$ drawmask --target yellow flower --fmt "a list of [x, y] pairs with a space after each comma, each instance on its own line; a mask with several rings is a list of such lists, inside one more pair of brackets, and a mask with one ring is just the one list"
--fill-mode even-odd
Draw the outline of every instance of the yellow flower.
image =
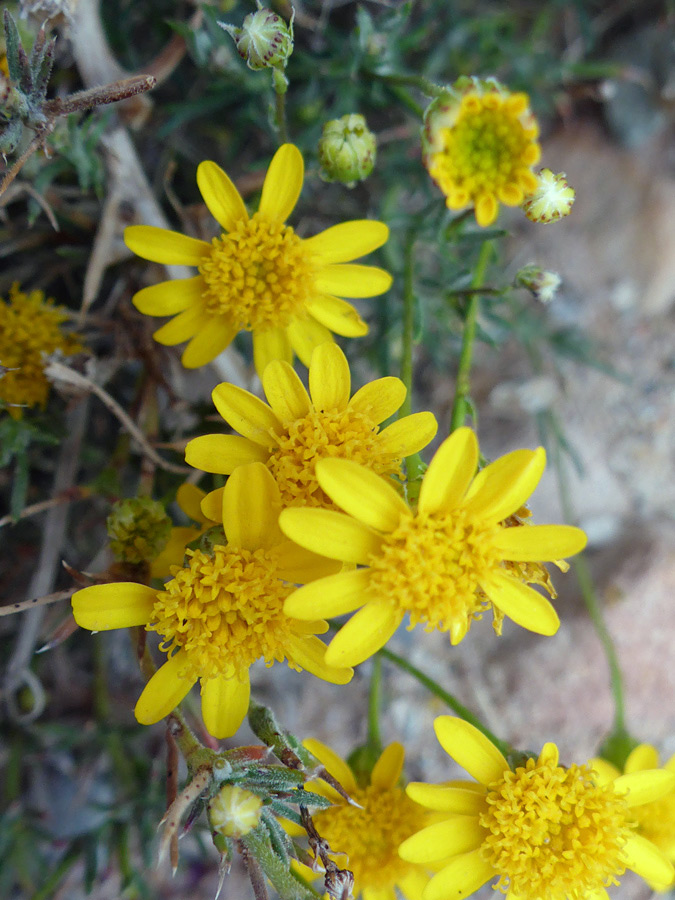
[[46, 300], [43, 291], [22, 292], [16, 282], [10, 289], [8, 302], [0, 297], [0, 407], [6, 404], [8, 413], [17, 420], [23, 413], [22, 407], [46, 406], [50, 385], [44, 373], [44, 355], [60, 350], [66, 356], [74, 355], [83, 349], [78, 335], [62, 333], [61, 324], [68, 319], [68, 311], [54, 305], [53, 299]]
[[216, 796], [209, 802], [208, 809], [209, 823], [213, 831], [228, 837], [239, 838], [247, 834], [260, 823], [263, 804], [262, 799], [254, 793], [235, 785], [229, 784], [222, 787]]
[[[276, 479], [284, 505], [333, 506], [316, 479], [315, 468], [317, 460], [330, 457], [348, 458], [362, 463], [379, 475], [401, 477], [401, 459], [425, 447], [436, 433], [437, 424], [432, 412], [422, 412], [404, 417], [380, 431], [379, 424], [397, 411], [405, 399], [406, 388], [397, 377], [382, 378], [365, 385], [350, 398], [351, 375], [345, 355], [335, 343], [327, 342], [314, 349], [309, 370], [309, 396], [298, 376], [287, 362], [279, 361], [270, 362], [263, 375], [263, 385], [269, 405], [245, 390], [229, 383], [220, 384], [212, 393], [215, 406], [225, 421], [243, 435], [205, 435], [193, 439], [186, 448], [186, 460], [190, 465], [207, 472], [229, 474], [244, 462], [263, 461]], [[208, 516], [219, 503], [219, 492], [214, 492], [201, 507]]]
[[427, 827], [403, 842], [399, 851], [404, 860], [430, 866], [447, 859], [447, 864], [432, 878], [424, 892], [423, 900], [463, 900], [492, 878], [497, 876], [496, 888], [514, 900], [607, 900], [606, 886], [616, 883], [627, 867], [651, 881], [663, 883], [673, 876], [673, 867], [653, 843], [634, 831], [633, 814], [636, 807], [664, 796], [675, 786], [675, 774], [660, 770], [647, 770], [621, 776], [611, 784], [597, 784], [590, 765], [559, 766], [556, 744], [546, 743], [538, 757], [512, 769], [501, 753], [476, 727], [450, 715], [435, 719], [435, 732], [444, 750], [477, 781], [455, 781], [439, 785], [411, 783], [406, 790], [410, 797], [427, 808], [448, 813], [445, 820]]
[[[631, 815], [638, 834], [653, 843], [675, 865], [675, 783], [670, 793], [652, 801], [632, 806]], [[629, 775], [659, 768], [660, 763], [658, 751], [650, 744], [641, 744], [629, 754], [624, 767], [624, 774]], [[620, 771], [606, 760], [596, 758], [590, 762], [600, 784], [610, 784], [622, 775]], [[675, 885], [675, 874], [666, 883], [656, 881], [645, 876], [653, 889], [661, 891], [667, 890]], [[663, 766], [663, 770], [675, 774], [675, 754]]]
[[323, 460], [316, 465], [320, 486], [345, 513], [330, 510], [286, 509], [278, 521], [285, 535], [313, 552], [364, 567], [325, 578], [297, 590], [285, 603], [286, 614], [302, 619], [337, 616], [360, 609], [334, 637], [326, 654], [331, 665], [357, 665], [381, 648], [393, 634], [407, 612], [412, 626], [422, 622], [427, 630], [449, 631], [453, 645], [463, 640], [472, 621], [491, 607], [529, 630], [550, 636], [559, 628], [559, 618], [549, 601], [524, 582], [523, 572], [509, 564], [553, 560], [579, 552], [587, 541], [581, 529], [554, 525], [511, 527], [504, 521], [517, 512], [536, 487], [545, 467], [545, 451], [520, 450], [505, 455], [475, 475], [478, 461], [478, 441], [470, 428], [459, 428], [441, 445], [423, 478], [417, 511], [412, 510], [393, 488], [371, 472], [348, 460]]
[[199, 527], [181, 526], [172, 528], [167, 542], [163, 550], [153, 561], [151, 565], [151, 577], [163, 579], [170, 575], [172, 566], [182, 566], [187, 545], [192, 542], [218, 523], [204, 515], [201, 508], [202, 501], [207, 496], [205, 492], [190, 483], [185, 483], [178, 488], [176, 495], [176, 501], [180, 509], [192, 520], [199, 523]]
[[276, 525], [281, 502], [274, 480], [260, 462], [241, 467], [229, 478], [222, 497], [222, 515], [227, 543], [215, 546], [212, 556], [198, 550], [188, 550], [189, 566], [173, 568], [173, 578], [161, 592], [137, 583], [115, 583], [91, 586], [75, 593], [72, 599], [74, 617], [79, 626], [96, 631], [143, 625], [161, 635], [161, 648], [170, 657], [148, 682], [135, 708], [136, 719], [143, 724], [156, 723], [179, 704], [197, 680], [201, 680], [202, 710], [205, 726], [217, 738], [233, 736], [247, 712], [250, 691], [249, 666], [261, 657], [268, 666], [285, 659], [294, 670], [303, 668], [325, 680], [340, 684], [350, 681], [353, 672], [346, 668], [335, 668], [325, 663], [325, 645], [315, 636], [328, 630], [324, 621], [298, 622], [285, 616], [282, 604], [292, 588], [289, 582], [302, 582], [327, 573], [326, 562], [285, 540]]
[[[406, 900], [421, 900], [422, 892], [429, 879], [426, 867], [404, 861], [397, 853], [401, 842], [434, 819], [434, 815], [409, 798], [399, 784], [404, 760], [404, 750], [401, 744], [393, 743], [386, 747], [373, 768], [369, 783], [364, 787], [359, 786], [350, 767], [326, 745], [315, 739], [307, 739], [302, 743], [318, 759], [358, 805], [351, 805], [337, 792], [321, 781], [308, 783], [307, 788], [332, 800], [333, 806], [312, 814], [317, 833], [330, 845], [332, 858], [341, 866], [346, 866], [354, 875], [354, 899], [362, 895], [364, 900], [396, 900], [398, 888]], [[304, 834], [304, 829], [286, 822], [285, 827], [294, 837]]]
[[431, 103], [425, 115], [423, 134], [424, 162], [431, 176], [446, 196], [446, 204], [451, 210], [474, 206], [476, 219], [480, 226], [489, 226], [497, 219], [499, 202], [509, 206], [521, 206], [526, 195], [536, 190], [537, 182], [531, 168], [540, 159], [540, 147], [537, 141], [539, 131], [537, 122], [530, 109], [528, 96], [523, 93], [512, 93], [495, 79], [462, 78]]
[[342, 223], [304, 240], [285, 221], [295, 206], [302, 187], [304, 166], [300, 151], [292, 144], [283, 144], [276, 153], [267, 172], [258, 211], [250, 217], [234, 184], [214, 162], [202, 162], [197, 171], [197, 182], [206, 205], [224, 231], [210, 243], [151, 226], [131, 226], [125, 230], [126, 245], [138, 255], [153, 262], [198, 266], [199, 276], [166, 282], [139, 291], [133, 299], [140, 312], [155, 316], [176, 315], [153, 335], [158, 342], [169, 345], [189, 341], [181, 360], [188, 369], [206, 364], [226, 348], [240, 330], [252, 331], [254, 362], [260, 376], [269, 362], [278, 358], [292, 363], [293, 350], [307, 366], [315, 346], [333, 338], [331, 332], [350, 337], [364, 336], [368, 329], [352, 305], [340, 298], [372, 297], [388, 290], [392, 277], [382, 269], [350, 263], [387, 242], [388, 227], [379, 221], [361, 220]]

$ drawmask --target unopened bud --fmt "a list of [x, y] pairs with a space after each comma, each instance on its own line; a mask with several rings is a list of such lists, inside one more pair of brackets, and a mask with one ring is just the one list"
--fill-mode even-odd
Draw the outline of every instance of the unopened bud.
[[557, 174], [548, 168], [543, 168], [536, 176], [538, 185], [534, 192], [526, 197], [522, 207], [527, 217], [533, 222], [548, 224], [556, 221], [570, 214], [575, 198], [575, 190], [568, 185], [566, 173], [562, 172]]
[[162, 552], [169, 538], [172, 526], [172, 522], [161, 503], [146, 497], [136, 497], [116, 502], [106, 521], [111, 551], [118, 561], [136, 564], [154, 559]]
[[514, 282], [516, 286], [525, 288], [531, 292], [535, 298], [544, 303], [549, 303], [554, 297], [561, 283], [561, 279], [558, 273], [547, 271], [536, 265], [532, 264], [524, 267], [518, 271], [515, 277]]
[[234, 40], [238, 53], [246, 62], [249, 68], [256, 70], [271, 67], [284, 68], [293, 50], [293, 17], [288, 25], [282, 18], [271, 10], [262, 7], [258, 4], [258, 10], [246, 16], [240, 29], [223, 23], [218, 23]]
[[211, 827], [217, 833], [227, 837], [240, 838], [248, 833], [259, 824], [263, 804], [261, 798], [249, 791], [234, 785], [229, 784], [222, 787], [216, 796], [211, 800], [208, 810], [208, 815]]
[[357, 182], [366, 179], [373, 169], [376, 156], [376, 137], [368, 128], [365, 118], [359, 114], [348, 114], [339, 119], [329, 121], [324, 126], [318, 149], [321, 168], [320, 174], [323, 180], [330, 182], [338, 181], [352, 187]]

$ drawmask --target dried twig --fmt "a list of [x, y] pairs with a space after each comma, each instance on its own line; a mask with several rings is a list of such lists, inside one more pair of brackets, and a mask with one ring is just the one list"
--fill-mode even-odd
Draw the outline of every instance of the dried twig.
[[157, 466], [167, 471], [179, 474], [185, 474], [193, 471], [188, 467], [175, 464], [163, 459], [147, 441], [143, 433], [113, 397], [91, 379], [56, 361], [52, 360], [45, 367], [45, 373], [48, 379], [56, 384], [68, 385], [81, 391], [95, 394], [121, 423], [124, 428], [138, 444], [143, 454], [147, 455]]
[[5, 616], [26, 611], [40, 606], [44, 606], [70, 598], [78, 588], [75, 587], [59, 591], [39, 597], [7, 604], [0, 606], [0, 616]]
[[33, 516], [57, 506], [65, 503], [69, 503], [88, 496], [91, 490], [75, 486], [54, 497], [25, 507], [16, 519], [10, 514], [0, 517], [0, 528], [25, 518]]

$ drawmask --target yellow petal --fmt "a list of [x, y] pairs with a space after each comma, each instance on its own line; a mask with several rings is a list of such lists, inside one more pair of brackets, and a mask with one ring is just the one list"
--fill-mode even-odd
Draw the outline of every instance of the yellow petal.
[[170, 537], [161, 553], [151, 562], [151, 574], [152, 578], [167, 579], [171, 572], [171, 565], [182, 566], [187, 545], [199, 537], [202, 533], [200, 529], [187, 527], [176, 527], [171, 529]]
[[454, 858], [449, 864], [431, 879], [423, 894], [423, 900], [463, 900], [477, 890], [497, 873], [492, 866], [483, 859], [481, 849], [477, 848]]
[[356, 666], [381, 649], [395, 632], [403, 619], [403, 613], [394, 608], [391, 603], [386, 601], [370, 601], [361, 609], [340, 629], [331, 642], [326, 653], [326, 660], [329, 664], [337, 666]]
[[267, 171], [263, 186], [259, 209], [261, 214], [271, 219], [282, 222], [289, 216], [296, 204], [302, 188], [304, 175], [304, 165], [302, 155], [295, 145], [286, 143], [279, 147], [274, 156]]
[[291, 364], [293, 357], [293, 353], [290, 341], [285, 328], [276, 328], [263, 331], [254, 331], [253, 336], [253, 353], [256, 372], [261, 379], [268, 364], [275, 360], [281, 360]]
[[263, 463], [256, 462], [239, 467], [230, 475], [224, 488], [223, 501], [223, 526], [230, 545], [251, 551], [272, 546], [280, 542], [281, 536], [277, 522], [282, 505], [278, 487], [271, 473]]
[[498, 204], [494, 194], [484, 194], [478, 198], [475, 207], [475, 213], [477, 224], [482, 227], [487, 227], [496, 221], [498, 213]]
[[347, 262], [356, 259], [369, 253], [383, 245], [388, 240], [389, 228], [382, 222], [370, 220], [354, 220], [335, 225], [304, 241], [304, 246], [324, 264], [331, 264]]
[[227, 678], [222, 676], [201, 681], [201, 702], [202, 714], [207, 731], [214, 737], [220, 739], [231, 737], [236, 733], [247, 714], [250, 696], [250, 683], [248, 670], [244, 670], [241, 674]]
[[337, 505], [350, 515], [369, 527], [385, 533], [393, 532], [398, 526], [403, 518], [410, 518], [412, 514], [407, 504], [390, 484], [371, 470], [351, 460], [331, 458], [320, 460], [316, 465], [316, 475], [321, 487]]
[[190, 369], [198, 368], [209, 363], [228, 347], [236, 335], [238, 329], [226, 322], [213, 317], [208, 324], [190, 340], [182, 355], [181, 360], [184, 367]]
[[187, 482], [179, 486], [176, 493], [176, 501], [181, 511], [194, 521], [202, 523], [206, 522], [201, 509], [201, 504], [206, 495], [205, 492], [193, 484]]
[[649, 882], [664, 885], [669, 885], [675, 875], [675, 870], [665, 855], [649, 839], [636, 834], [630, 837], [622, 849], [622, 856], [627, 867], [635, 872]]
[[330, 683], [343, 685], [349, 683], [353, 676], [353, 671], [350, 667], [342, 665], [335, 666], [326, 661], [326, 646], [316, 635], [298, 636], [287, 637], [286, 654], [287, 658], [315, 676]]
[[428, 809], [447, 812], [462, 815], [477, 815], [485, 806], [485, 792], [483, 786], [468, 782], [457, 782], [451, 785], [445, 784], [436, 785], [417, 782], [410, 782], [406, 788], [406, 792], [411, 799]]
[[333, 510], [292, 508], [284, 510], [279, 519], [279, 525], [286, 536], [300, 545], [311, 551], [330, 558], [352, 563], [365, 564], [380, 551], [382, 541], [381, 537], [361, 523], [342, 513]]
[[340, 572], [298, 589], [284, 601], [284, 614], [297, 619], [308, 620], [317, 617], [330, 618], [351, 612], [368, 602], [369, 598], [368, 591], [370, 580], [370, 573], [367, 568], [348, 572]]
[[375, 296], [384, 293], [390, 288], [393, 279], [389, 273], [377, 267], [346, 263], [344, 264], [328, 265], [320, 269], [316, 277], [315, 285], [317, 290], [321, 292], [349, 298], [363, 298]]
[[76, 622], [79, 626], [92, 631], [103, 631], [134, 626], [144, 625], [150, 621], [153, 608], [157, 598], [157, 591], [147, 586], [131, 582], [120, 582], [91, 586], [75, 592], [71, 599], [73, 614]]
[[499, 201], [509, 206], [518, 206], [522, 204], [524, 199], [524, 192], [517, 184], [507, 184], [500, 188], [498, 192]]
[[549, 765], [553, 767], [557, 767], [559, 763], [559, 751], [556, 745], [551, 742], [547, 742], [543, 746], [538, 758], [538, 765]]
[[587, 542], [586, 534], [580, 528], [564, 525], [535, 525], [530, 526], [502, 528], [493, 540], [493, 544], [505, 560], [523, 562], [535, 562], [557, 560], [573, 555], [583, 550]]
[[201, 509], [205, 518], [213, 522], [222, 522], [223, 513], [222, 512], [222, 503], [224, 491], [224, 487], [210, 492], [205, 496], [201, 503]]
[[246, 438], [235, 435], [210, 434], [195, 438], [187, 444], [185, 452], [186, 461], [189, 465], [206, 472], [218, 474], [231, 474], [238, 466], [256, 461], [266, 462], [269, 457], [269, 451]]
[[481, 784], [486, 785], [498, 780], [509, 767], [508, 763], [502, 754], [483, 733], [469, 723], [455, 716], [440, 716], [435, 719], [434, 728], [439, 741], [444, 750], [463, 768]]
[[331, 775], [335, 778], [348, 794], [352, 794], [356, 792], [357, 786], [354, 776], [349, 766], [330, 748], [318, 740], [312, 738], [308, 738], [303, 741], [303, 746], [316, 757], [328, 772]]
[[378, 448], [396, 458], [402, 458], [413, 454], [425, 447], [435, 436], [438, 429], [438, 424], [433, 413], [424, 411], [405, 416], [387, 427], [381, 432], [378, 443]]
[[548, 599], [528, 585], [527, 585], [501, 571], [494, 573], [481, 585], [494, 605], [517, 624], [535, 633], [550, 636], [556, 633], [560, 625], [558, 614]]
[[412, 866], [398, 881], [397, 884], [401, 892], [406, 900], [422, 900], [424, 889], [429, 880], [429, 877], [424, 870]]
[[337, 573], [341, 569], [340, 561], [335, 561], [311, 552], [290, 541], [284, 541], [276, 547], [278, 574], [281, 579], [298, 584], [305, 584]]
[[424, 476], [419, 497], [419, 510], [425, 513], [448, 512], [454, 508], [461, 502], [476, 471], [478, 460], [478, 442], [474, 433], [470, 428], [462, 427], [455, 430], [452, 435], [443, 442], [436, 452]]
[[394, 887], [384, 887], [364, 886], [361, 892], [362, 896], [362, 900], [398, 900]]
[[212, 215], [225, 231], [233, 231], [239, 221], [248, 221], [248, 216], [245, 205], [237, 189], [229, 177], [214, 161], [204, 161], [197, 167], [197, 183], [201, 194], [207, 207]]
[[536, 451], [519, 450], [506, 454], [480, 471], [474, 480], [468, 493], [467, 510], [473, 515], [493, 521], [501, 521], [514, 513], [526, 502], [537, 486], [545, 468], [546, 456], [544, 449], [540, 447]]
[[659, 754], [655, 747], [649, 744], [641, 744], [632, 750], [627, 759], [624, 768], [625, 773], [627, 774], [647, 769], [655, 769], [659, 767]]
[[319, 294], [306, 301], [305, 306], [314, 319], [330, 331], [345, 337], [361, 337], [368, 333], [368, 326], [351, 304], [340, 298], [326, 294]]
[[275, 360], [268, 365], [263, 374], [262, 381], [265, 395], [273, 411], [282, 423], [294, 421], [307, 415], [310, 409], [310, 399], [301, 380], [290, 364], [280, 360]]
[[309, 386], [311, 399], [315, 409], [319, 411], [344, 410], [349, 402], [351, 386], [351, 379], [349, 366], [343, 351], [332, 341], [319, 345], [313, 352], [309, 369]]
[[210, 327], [214, 319], [203, 312], [201, 306], [193, 305], [177, 315], [153, 333], [153, 338], [160, 344], [172, 346], [189, 340], [202, 329]]
[[294, 351], [305, 366], [309, 367], [314, 350], [323, 343], [333, 341], [333, 337], [328, 329], [312, 318], [296, 318], [291, 321], [287, 330], [289, 339]]
[[406, 392], [405, 386], [399, 378], [388, 376], [368, 383], [358, 390], [353, 396], [349, 404], [350, 408], [369, 416], [374, 424], [379, 424], [393, 415], [398, 410], [405, 400]]
[[206, 255], [211, 252], [211, 245], [207, 242], [186, 236], [174, 231], [153, 226], [139, 225], [134, 225], [126, 228], [124, 234], [124, 239], [127, 246], [132, 252], [144, 259], [158, 263], [183, 265], [198, 266]]
[[458, 816], [430, 825], [403, 841], [399, 848], [399, 855], [406, 861], [421, 864], [427, 864], [466, 852], [480, 846], [487, 832], [479, 825], [478, 817], [466, 816]]
[[625, 794], [625, 798], [629, 807], [640, 806], [660, 799], [672, 792], [675, 787], [675, 773], [662, 769], [649, 769], [636, 771], [618, 776], [612, 785], [617, 794]]
[[154, 316], [163, 316], [174, 315], [181, 312], [200, 300], [204, 291], [204, 281], [201, 275], [190, 278], [167, 281], [139, 290], [133, 297], [132, 301], [135, 307], [143, 314]]
[[391, 790], [396, 786], [401, 776], [405, 755], [405, 751], [402, 744], [398, 742], [393, 742], [385, 748], [373, 767], [370, 780], [370, 784], [375, 787], [384, 790]]
[[183, 650], [179, 650], [162, 665], [146, 685], [137, 703], [134, 711], [136, 718], [141, 724], [149, 725], [159, 721], [173, 711], [189, 692], [195, 682], [179, 674], [185, 669], [187, 662], [187, 653]]
[[595, 782], [600, 785], [603, 786], [615, 781], [620, 774], [619, 770], [612, 764], [601, 758], [593, 758], [588, 762], [595, 774]]
[[268, 448], [276, 447], [276, 442], [273, 435], [281, 433], [281, 425], [276, 415], [270, 407], [252, 393], [230, 383], [221, 383], [212, 391], [212, 398], [215, 406], [220, 415], [231, 427], [242, 435], [255, 443]]

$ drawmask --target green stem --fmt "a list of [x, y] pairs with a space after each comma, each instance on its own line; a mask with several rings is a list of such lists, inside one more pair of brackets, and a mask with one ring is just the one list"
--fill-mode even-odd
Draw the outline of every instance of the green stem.
[[[605, 622], [601, 604], [597, 593], [586, 557], [581, 553], [571, 560], [571, 565], [576, 575], [583, 601], [606, 656], [610, 673], [611, 690], [615, 707], [613, 729], [615, 735], [626, 733], [625, 722], [625, 707], [623, 677], [616, 650], [613, 640]], [[573, 523], [576, 517], [572, 506], [566, 468], [562, 459], [559, 446], [556, 441], [553, 460], [564, 519], [567, 523]]]
[[425, 111], [424, 107], [417, 102], [406, 88], [392, 84], [390, 83], [389, 88], [391, 92], [395, 96], [417, 116], [422, 120]]
[[[399, 411], [399, 419], [410, 415], [412, 410], [413, 362], [415, 305], [414, 276], [414, 253], [415, 237], [414, 232], [410, 231], [407, 236], [405, 245], [403, 298], [404, 302], [402, 344], [401, 378], [406, 388], [406, 395], [403, 403]], [[409, 483], [417, 481], [422, 477], [424, 467], [420, 455], [416, 453], [406, 458], [406, 467]]]
[[[456, 381], [455, 394], [451, 416], [450, 433], [465, 424], [466, 417], [470, 409], [470, 378], [480, 299], [480, 293], [471, 293], [468, 305], [464, 325], [461, 349]], [[471, 288], [475, 289], [483, 286], [486, 271], [492, 249], [490, 243], [486, 240], [482, 245], [471, 283]]]
[[76, 849], [71, 851], [65, 855], [54, 870], [44, 881], [41, 888], [33, 894], [32, 900], [48, 900], [53, 897], [57, 887], [65, 877], [68, 872], [78, 860], [80, 856], [80, 852]]
[[281, 144], [287, 143], [288, 139], [285, 98], [288, 87], [288, 82], [283, 72], [279, 69], [273, 67], [273, 85], [275, 93], [275, 115], [279, 138]]
[[371, 674], [370, 685], [368, 709], [368, 745], [374, 755], [379, 756], [382, 750], [381, 736], [379, 722], [379, 713], [381, 702], [381, 681], [382, 665], [380, 656], [375, 656], [373, 660], [373, 666]]
[[427, 96], [432, 97], [436, 97], [444, 93], [444, 88], [435, 83], [423, 76], [412, 74], [408, 75], [396, 74], [374, 76], [378, 78], [389, 85], [415, 88]]
[[466, 707], [457, 700], [453, 695], [446, 691], [431, 678], [411, 664], [404, 658], [383, 647], [378, 653], [378, 656], [382, 656], [410, 675], [437, 697], [449, 706], [458, 716], [471, 724], [484, 734], [506, 757], [513, 750], [508, 744], [498, 738]]

